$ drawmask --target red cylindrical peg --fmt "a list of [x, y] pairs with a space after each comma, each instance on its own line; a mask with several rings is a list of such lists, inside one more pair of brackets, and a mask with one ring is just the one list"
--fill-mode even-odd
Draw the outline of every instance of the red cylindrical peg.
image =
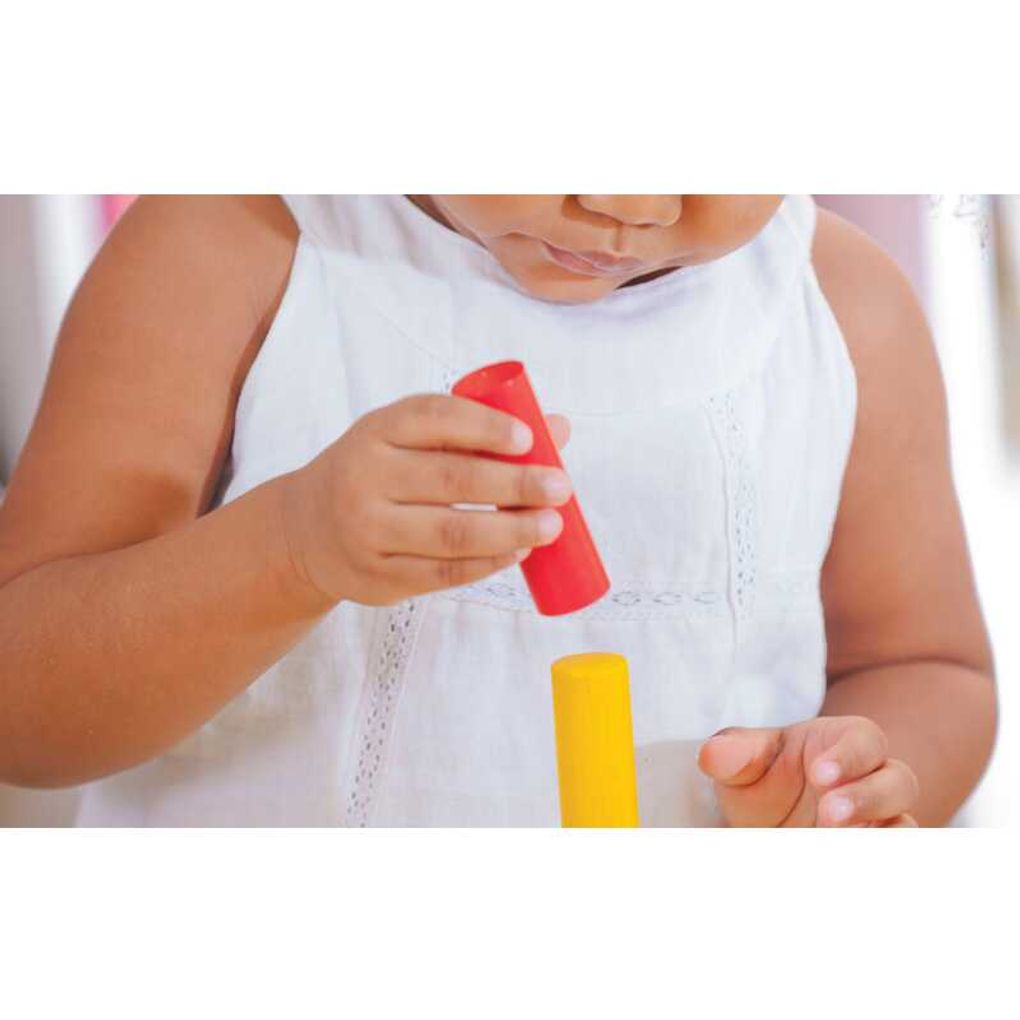
[[[563, 519], [563, 530], [551, 545], [535, 548], [520, 565], [538, 611], [544, 615], [561, 615], [579, 610], [601, 598], [609, 589], [610, 583], [576, 498], [572, 495], [569, 502], [557, 509]], [[557, 450], [523, 364], [518, 361], [506, 361], [484, 367], [459, 380], [452, 389], [453, 394], [513, 415], [531, 428], [535, 440], [529, 452], [520, 456], [494, 455], [498, 459], [513, 463], [563, 467]]]

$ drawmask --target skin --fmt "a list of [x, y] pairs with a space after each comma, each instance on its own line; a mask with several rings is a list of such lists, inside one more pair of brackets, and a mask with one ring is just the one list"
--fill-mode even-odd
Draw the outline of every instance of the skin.
[[[616, 289], [657, 276], [674, 268], [699, 264], [717, 259], [748, 242], [767, 224], [783, 196], [575, 195], [524, 196], [512, 195], [411, 196], [428, 214], [487, 248], [525, 291], [539, 298], [565, 304], [594, 301]], [[550, 258], [546, 244], [577, 253], [591, 252], [638, 260], [642, 266], [617, 273], [576, 272], [564, 268]]]
[[813, 254], [816, 273], [845, 336], [858, 379], [858, 416], [839, 512], [821, 583], [828, 639], [828, 692], [820, 717], [782, 730], [729, 730], [705, 743], [699, 761], [714, 780], [726, 817], [735, 825], [938, 825], [949, 820], [980, 777], [992, 749], [997, 717], [991, 653], [977, 599], [950, 468], [944, 391], [930, 333], [912, 290], [895, 264], [862, 233], [831, 214], [821, 212]]
[[[450, 396], [411, 397], [365, 416], [310, 463], [210, 512], [209, 504], [229, 446], [236, 396], [283, 294], [296, 240], [296, 228], [278, 198], [142, 198], [123, 219], [83, 281], [64, 322], [43, 401], [0, 514], [0, 778], [33, 787], [73, 784], [137, 764], [164, 751], [209, 718], [344, 599], [378, 605], [486, 576], [555, 537], [570, 481], [559, 471], [499, 464], [477, 452], [518, 452], [529, 443], [509, 417]], [[847, 338], [859, 379], [860, 413], [823, 588], [830, 652], [830, 685], [822, 716], [781, 730], [731, 730], [705, 742], [700, 766], [715, 779], [727, 821], [741, 825], [939, 824], [949, 817], [976, 782], [991, 749], [996, 715], [991, 665], [948, 468], [942, 388], [926, 326], [900, 273], [872, 243], [836, 218], [821, 215], [815, 249], [815, 270]], [[413, 196], [426, 213], [488, 248], [525, 291], [542, 300], [581, 303], [679, 267], [715, 259], [752, 239], [774, 213], [779, 196]], [[570, 252], [637, 258], [621, 272], [565, 269], [544, 245]], [[452, 509], [452, 503], [488, 503], [522, 508], [486, 514]], [[845, 819], [833, 816], [838, 795], [856, 807]], [[567, 441], [567, 422], [552, 420], [558, 443]]]

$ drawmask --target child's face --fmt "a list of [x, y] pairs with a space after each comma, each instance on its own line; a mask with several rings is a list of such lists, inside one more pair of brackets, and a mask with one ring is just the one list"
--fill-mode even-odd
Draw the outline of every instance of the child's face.
[[592, 301], [639, 278], [658, 275], [670, 269], [715, 260], [748, 242], [763, 228], [778, 207], [782, 196], [690, 195], [434, 195], [413, 197], [454, 229], [484, 245], [527, 292], [545, 300], [574, 303]]

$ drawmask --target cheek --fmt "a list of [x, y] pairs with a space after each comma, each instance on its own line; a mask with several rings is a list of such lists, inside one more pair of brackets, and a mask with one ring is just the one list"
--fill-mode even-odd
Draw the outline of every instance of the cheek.
[[783, 195], [773, 196], [747, 196], [741, 199], [740, 205], [736, 210], [736, 218], [742, 231], [746, 233], [748, 239], [758, 233], [769, 221], [775, 213], [782, 201]]
[[687, 202], [684, 217], [690, 238], [697, 247], [713, 253], [715, 257], [730, 252], [752, 240], [767, 224], [781, 203], [783, 196], [691, 196]]
[[562, 203], [562, 196], [490, 195], [433, 196], [453, 220], [483, 239], [499, 239], [515, 233], [535, 233], [541, 231], [541, 225], [557, 215]]

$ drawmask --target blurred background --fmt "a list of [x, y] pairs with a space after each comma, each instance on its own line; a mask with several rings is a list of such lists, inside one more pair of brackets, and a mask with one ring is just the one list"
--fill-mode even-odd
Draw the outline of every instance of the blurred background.
[[[1020, 564], [1020, 196], [945, 195], [925, 196], [819, 196], [817, 201], [860, 225], [896, 258], [914, 284], [932, 324], [948, 393], [954, 469], [982, 600], [996, 653], [1001, 713], [999, 740], [989, 772], [955, 821], [956, 825], [999, 826], [1018, 820], [1008, 777], [1018, 777], [1015, 711], [1020, 705], [1012, 680], [1020, 673], [1020, 629], [1015, 621], [1016, 577]], [[0, 490], [7, 479], [30, 426], [61, 317], [79, 279], [106, 234], [133, 196], [0, 196]], [[73, 819], [76, 791], [23, 791], [0, 785], [0, 826], [67, 825]]]

